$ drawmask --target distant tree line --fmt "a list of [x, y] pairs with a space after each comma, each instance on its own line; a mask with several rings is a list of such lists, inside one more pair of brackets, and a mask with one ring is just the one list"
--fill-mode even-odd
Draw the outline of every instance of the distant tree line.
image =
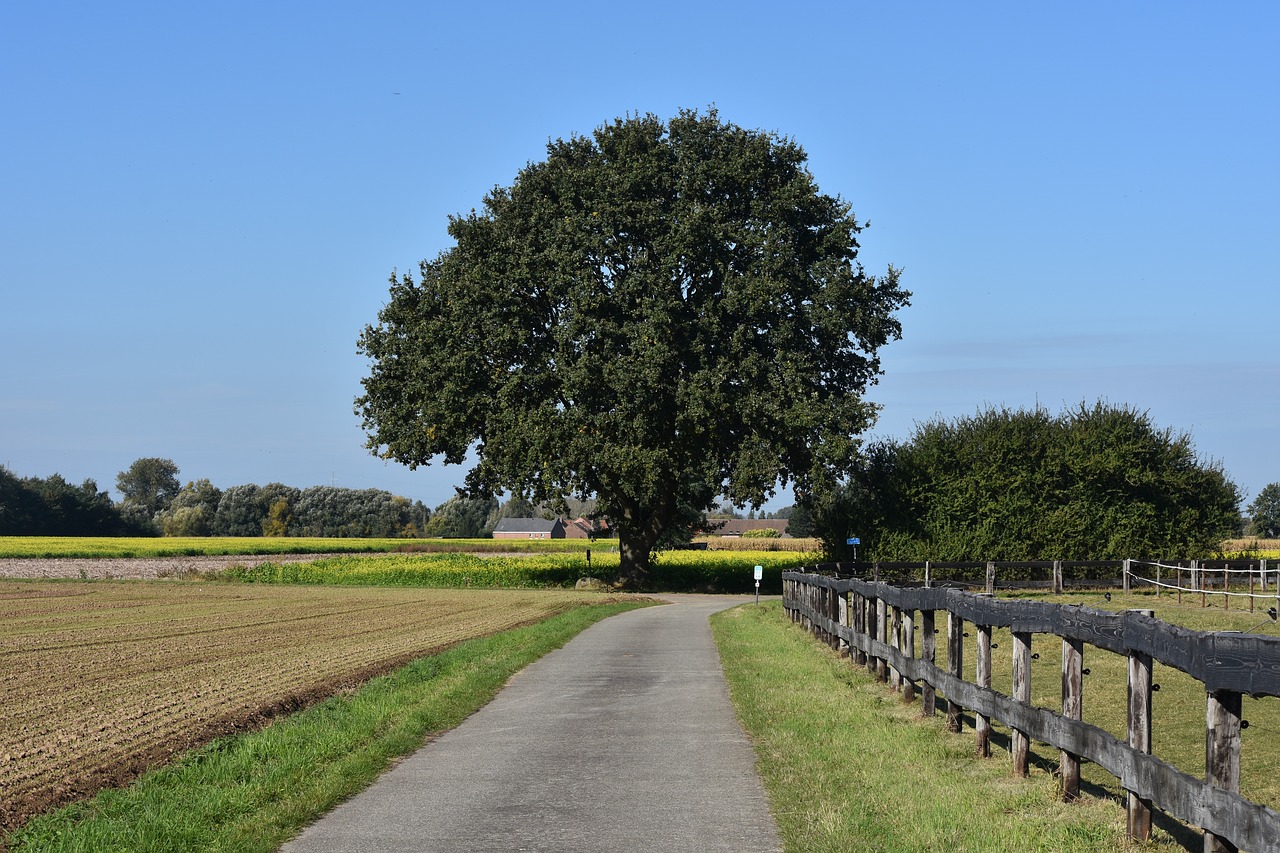
[[134, 517], [124, 514], [105, 491], [100, 491], [94, 479], [87, 479], [77, 487], [56, 473], [46, 478], [18, 476], [0, 465], [0, 535], [100, 536], [149, 535], [153, 530], [149, 523], [139, 524]]
[[917, 426], [908, 441], [878, 441], [865, 448], [855, 472], [831, 498], [809, 501], [816, 514], [820, 534], [835, 558], [849, 558], [848, 537], [858, 537], [860, 558], [885, 561], [939, 561], [1206, 557], [1240, 529], [1239, 491], [1217, 463], [1198, 460], [1189, 436], [1154, 426], [1145, 412], [1099, 403], [1067, 410], [1056, 416], [1039, 407], [1029, 410], [989, 409], [953, 420], [936, 419]]
[[47, 478], [17, 476], [0, 466], [0, 535], [133, 536], [236, 536], [415, 537], [424, 535], [432, 514], [422, 503], [378, 489], [351, 489], [328, 486], [296, 488], [277, 483], [261, 486], [250, 484], [220, 489], [205, 478], [180, 485], [178, 466], [169, 459], [141, 458], [117, 476], [116, 486], [123, 499], [117, 504], [91, 479], [76, 487], [55, 474]]

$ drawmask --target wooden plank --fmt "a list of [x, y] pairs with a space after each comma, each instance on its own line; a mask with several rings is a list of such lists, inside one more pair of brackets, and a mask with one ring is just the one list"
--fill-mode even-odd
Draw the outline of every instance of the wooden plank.
[[[887, 646], [888, 629], [887, 604], [883, 598], [876, 598], [876, 638], [880, 644]], [[875, 675], [878, 680], [884, 683], [887, 679], [886, 656], [878, 656], [875, 661]]]
[[[1207, 695], [1206, 780], [1213, 787], [1238, 794], [1241, 739], [1241, 722], [1242, 698], [1240, 693], [1232, 691], [1212, 691]], [[1235, 853], [1238, 848], [1228, 839], [1207, 831], [1204, 838], [1204, 853]]]
[[[923, 610], [921, 614], [921, 637], [922, 641], [921, 660], [931, 668], [935, 667], [936, 638], [935, 617], [935, 610]], [[921, 684], [922, 706], [923, 716], [934, 716], [936, 712], [936, 692], [933, 681], [925, 680]]]
[[[1150, 754], [1152, 745], [1152, 657], [1144, 653], [1135, 651], [1128, 655], [1128, 745], [1136, 751], [1145, 754]], [[1140, 841], [1150, 840], [1152, 816], [1151, 802], [1132, 790], [1127, 793], [1127, 831], [1130, 838]], [[1148, 618], [1154, 615], [1152, 610], [1137, 611]]]
[[[1012, 684], [1013, 700], [1030, 708], [1031, 694], [1031, 633], [1017, 632], [1013, 634], [1013, 661]], [[1029, 737], [1025, 730], [1013, 728], [1011, 742], [1012, 763], [1014, 774], [1025, 778], [1029, 773]]]
[[[990, 626], [977, 625], [977, 643], [975, 683], [979, 688], [990, 688], [992, 675], [991, 666], [992, 630]], [[979, 757], [990, 757], [990, 738], [991, 726], [990, 715], [975, 711], [975, 751]]]
[[[963, 671], [963, 632], [964, 620], [955, 614], [948, 611], [948, 673], [958, 679]], [[949, 731], [957, 733], [962, 730], [962, 709], [957, 697], [947, 691], [947, 718], [946, 727]]]
[[906, 610], [950, 610], [970, 622], [1008, 628], [1014, 632], [1047, 633], [1083, 641], [1109, 651], [1124, 655], [1136, 649], [1205, 683], [1208, 690], [1236, 690], [1256, 697], [1280, 695], [1280, 637], [1259, 635], [1191, 631], [1135, 613], [1120, 614], [1088, 608], [1024, 601], [993, 600], [952, 589], [897, 588], [856, 579], [836, 580], [815, 576], [795, 575], [814, 578], [817, 585], [839, 584]]
[[[1082, 720], [1083, 664], [1083, 642], [1075, 639], [1062, 639], [1062, 717], [1071, 720]], [[1069, 801], [1077, 799], [1079, 795], [1080, 773], [1080, 754], [1063, 749], [1060, 753], [1060, 773], [1062, 781], [1062, 793], [1065, 800]]]
[[874, 656], [892, 659], [903, 674], [957, 699], [963, 706], [975, 709], [1012, 728], [1026, 732], [1029, 737], [1094, 762], [1120, 780], [1123, 787], [1152, 802], [1154, 807], [1229, 840], [1240, 848], [1255, 851], [1280, 851], [1280, 813], [1188, 775], [1150, 755], [1138, 752], [1109, 733], [1081, 721], [1070, 720], [1051, 711], [1019, 702], [994, 690], [980, 688], [922, 659], [911, 659], [872, 638], [842, 626], [833, 626], [855, 646]]
[[[893, 607], [890, 613], [890, 624], [888, 624], [888, 635], [890, 635], [890, 645], [897, 651], [902, 651], [902, 607]], [[888, 688], [894, 693], [899, 693], [902, 688], [902, 674], [896, 666], [889, 666], [888, 671]]]
[[[902, 614], [902, 621], [903, 653], [906, 658], [914, 659], [916, 654], [915, 637], [915, 623], [914, 612], [906, 609]], [[918, 686], [914, 680], [904, 677], [902, 694], [904, 703], [910, 703], [914, 701]]]

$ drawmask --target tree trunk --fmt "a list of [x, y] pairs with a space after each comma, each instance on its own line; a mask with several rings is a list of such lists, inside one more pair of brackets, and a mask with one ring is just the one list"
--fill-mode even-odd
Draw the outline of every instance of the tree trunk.
[[640, 533], [630, 535], [621, 535], [619, 539], [620, 561], [617, 582], [621, 588], [631, 590], [645, 590], [651, 585], [651, 546]]

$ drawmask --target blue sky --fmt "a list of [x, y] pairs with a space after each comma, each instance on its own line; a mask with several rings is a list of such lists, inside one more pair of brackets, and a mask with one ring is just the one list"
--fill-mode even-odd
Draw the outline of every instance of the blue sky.
[[466, 472], [438, 465], [415, 472], [368, 456], [352, 403], [366, 370], [355, 340], [386, 300], [388, 276], [448, 247], [446, 216], [478, 207], [485, 192], [543, 156], [548, 139], [584, 133], [619, 115], [716, 106], [725, 120], [794, 137], [806, 150], [819, 188], [845, 198], [872, 225], [862, 241], [865, 267], [903, 266], [914, 304], [903, 312], [904, 339], [883, 351], [885, 376], [870, 396], [884, 407], [877, 434], [906, 438], [916, 421], [971, 414], [984, 404], [1059, 408], [1099, 398], [1149, 411], [1156, 424], [1190, 432], [1202, 457], [1218, 459], [1249, 498], [1280, 477], [1280, 100], [1280, 6], [1273, 3], [655, 3], [641, 4], [193, 4], [14, 2], [0, 6], [0, 318], [0, 461], [19, 475], [92, 477], [105, 489], [138, 456], [171, 457], [185, 479], [384, 488], [436, 506]]

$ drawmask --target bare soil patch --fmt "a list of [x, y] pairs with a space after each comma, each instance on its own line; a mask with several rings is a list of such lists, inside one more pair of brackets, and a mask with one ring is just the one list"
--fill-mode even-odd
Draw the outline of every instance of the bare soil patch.
[[[192, 582], [159, 583], [0, 581], [0, 765], [0, 831], [15, 828], [37, 812], [87, 796], [106, 786], [125, 784], [149, 768], [214, 737], [257, 726], [408, 662], [471, 638], [530, 623], [585, 602], [600, 603], [601, 596], [562, 591], [401, 589], [270, 586]], [[135, 577], [158, 577], [158, 568], [135, 567]]]
[[277, 564], [299, 562], [307, 562], [334, 556], [349, 556], [337, 554], [265, 554], [259, 555], [181, 556], [136, 558], [0, 558], [0, 578], [51, 579], [159, 579], [209, 574], [235, 565], [254, 566], [269, 562]]

